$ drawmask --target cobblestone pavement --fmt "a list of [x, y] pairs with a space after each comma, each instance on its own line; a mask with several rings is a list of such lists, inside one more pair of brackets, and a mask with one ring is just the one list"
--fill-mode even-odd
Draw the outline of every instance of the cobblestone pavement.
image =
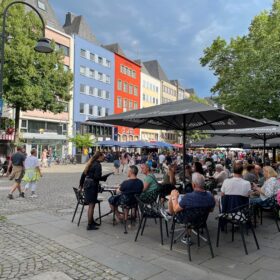
[[[7, 222], [0, 222], [0, 279], [26, 279], [32, 276], [45, 271], [62, 271], [74, 279], [129, 279], [129, 278], [109, 268], [76, 253], [68, 249], [53, 241], [27, 230], [20, 226]], [[77, 187], [82, 169], [85, 165], [75, 165], [57, 166], [55, 165], [50, 168], [43, 169], [43, 177], [38, 184], [38, 198], [32, 199], [29, 193], [26, 194], [26, 198], [19, 198], [15, 191], [14, 200], [7, 199], [7, 193], [12, 182], [3, 176], [0, 180], [0, 215], [4, 216], [13, 214], [24, 213], [41, 210], [57, 215], [68, 215], [73, 212], [73, 206], [75, 203], [72, 187]], [[102, 168], [104, 173], [111, 171], [111, 165], [107, 164]]]
[[120, 279], [125, 280], [130, 278], [113, 270], [92, 260], [80, 255], [75, 252], [64, 247], [55, 242], [30, 231], [20, 226], [8, 222], [2, 221], [0, 224], [0, 279], [29, 279], [33, 276], [48, 271], [56, 271], [63, 272], [73, 279]]

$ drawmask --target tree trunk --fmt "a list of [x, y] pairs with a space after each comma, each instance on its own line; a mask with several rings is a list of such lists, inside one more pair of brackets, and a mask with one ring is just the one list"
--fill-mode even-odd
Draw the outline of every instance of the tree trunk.
[[15, 131], [14, 142], [17, 143], [19, 142], [19, 137], [20, 129], [19, 125], [20, 117], [20, 107], [16, 107], [15, 110]]

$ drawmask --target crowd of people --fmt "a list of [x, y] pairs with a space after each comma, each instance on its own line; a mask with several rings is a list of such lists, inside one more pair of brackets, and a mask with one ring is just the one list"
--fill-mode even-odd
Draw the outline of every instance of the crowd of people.
[[[87, 230], [98, 229], [97, 223], [94, 222], [93, 215], [94, 206], [97, 201], [97, 195], [99, 183], [102, 178], [102, 169], [101, 162], [109, 158], [113, 163], [115, 170], [115, 174], [126, 173], [129, 177], [118, 188], [115, 195], [109, 198], [109, 204], [119, 220], [123, 219], [122, 213], [119, 211], [118, 206], [135, 202], [135, 195], [140, 195], [140, 199], [145, 202], [150, 200], [154, 193], [157, 192], [160, 200], [159, 201], [163, 203], [169, 196], [168, 211], [162, 211], [162, 215], [166, 217], [170, 214], [181, 212], [185, 212], [184, 210], [198, 206], [206, 206], [213, 209], [215, 205], [215, 194], [220, 192], [221, 196], [228, 195], [238, 195], [246, 197], [250, 197], [250, 204], [265, 205], [265, 201], [275, 195], [280, 188], [279, 172], [279, 168], [269, 160], [266, 154], [264, 163], [260, 154], [252, 152], [248, 153], [243, 153], [215, 151], [187, 151], [185, 158], [186, 165], [183, 171], [183, 159], [181, 154], [176, 152], [163, 152], [159, 154], [155, 152], [141, 155], [136, 153], [120, 152], [111, 152], [110, 155], [98, 151], [90, 159], [82, 175], [79, 188], [84, 189], [86, 202], [90, 204]], [[137, 176], [140, 169], [145, 176], [143, 181], [139, 180]], [[158, 181], [155, 175], [157, 173], [162, 174], [162, 180]], [[209, 184], [213, 187], [209, 190]]]

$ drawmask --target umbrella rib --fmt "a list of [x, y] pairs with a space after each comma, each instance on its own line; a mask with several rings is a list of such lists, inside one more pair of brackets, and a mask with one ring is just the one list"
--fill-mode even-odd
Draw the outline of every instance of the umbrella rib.
[[[204, 116], [200, 113], [197, 114], [200, 116], [206, 123], [207, 121]], [[215, 129], [210, 122], [209, 126], [213, 129], [211, 130], [215, 130]]]
[[176, 130], [178, 130], [178, 127], [176, 126], [173, 125], [175, 124], [168, 122], [170, 121], [168, 121], [164, 119], [159, 118], [155, 118], [155, 120], [159, 121], [167, 125]]
[[195, 116], [195, 112], [191, 117], [189, 121], [186, 126], [188, 128], [190, 123], [191, 123]]
[[[222, 117], [222, 118], [215, 120], [212, 121], [205, 124], [200, 125], [192, 128], [189, 130], [195, 130], [206, 125], [210, 125], [212, 128], [211, 124], [215, 123], [216, 122], [222, 121], [227, 119], [230, 117]], [[215, 130], [214, 128], [213, 130]]]

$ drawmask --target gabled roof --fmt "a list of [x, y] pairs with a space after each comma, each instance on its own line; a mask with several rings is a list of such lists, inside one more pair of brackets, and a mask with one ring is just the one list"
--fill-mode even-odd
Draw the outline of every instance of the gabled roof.
[[112, 52], [120, 55], [124, 57], [126, 57], [123, 51], [118, 43], [115, 43], [107, 45], [102, 45], [103, 47]]
[[144, 65], [147, 70], [151, 76], [155, 77], [156, 79], [161, 80], [168, 82], [170, 82], [167, 76], [163, 70], [161, 66], [157, 60], [153, 60], [149, 61], [143, 62]]
[[141, 66], [141, 72], [147, 75], [151, 75], [150, 74], [143, 63], [140, 59], [136, 59], [138, 60], [134, 60], [137, 64]]
[[86, 22], [83, 16], [77, 16], [69, 12], [66, 15], [65, 22], [63, 26], [64, 29], [67, 34], [71, 35], [75, 34], [88, 41], [99, 45], [99, 44], [95, 36], [92, 32], [90, 27], [89, 26]]
[[[35, 0], [25, 0], [25, 2], [30, 4], [36, 8], [42, 16], [47, 26], [58, 30], [62, 32], [64, 32], [64, 31], [56, 16], [56, 15], [50, 4], [48, 0], [39, 0], [41, 1]], [[26, 9], [29, 10], [29, 8]], [[40, 5], [38, 4], [41, 3]]]

